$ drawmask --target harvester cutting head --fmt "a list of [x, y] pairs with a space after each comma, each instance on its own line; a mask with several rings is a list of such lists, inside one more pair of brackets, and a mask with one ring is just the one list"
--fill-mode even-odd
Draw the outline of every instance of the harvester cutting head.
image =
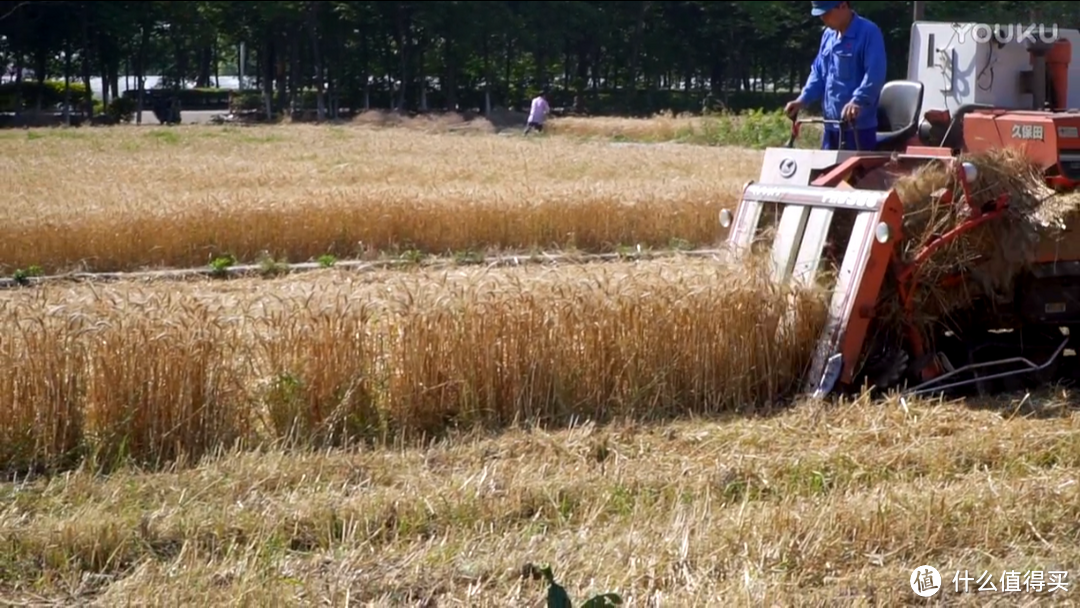
[[[807, 375], [805, 389], [818, 396], [873, 386], [882, 389], [901, 387], [915, 394], [973, 386], [981, 390], [1002, 388], [995, 382], [1032, 378], [1044, 381], [1058, 374], [1080, 378], [1069, 342], [1072, 331], [1080, 331], [1080, 234], [1071, 231], [1080, 207], [1070, 193], [1080, 185], [1080, 113], [1065, 111], [1069, 99], [1080, 100], [1080, 91], [1069, 92], [1070, 38], [1080, 42], [1076, 30], [1060, 30], [1061, 41], [1048, 45], [1009, 46], [963, 39], [941, 49], [935, 41], [967, 25], [915, 23], [908, 80], [887, 82], [880, 97], [878, 142], [873, 150], [829, 151], [794, 148], [805, 120], [793, 121], [792, 136], [785, 147], [766, 149], [759, 181], [747, 184], [737, 210], [721, 212], [721, 225], [728, 230], [728, 246], [735, 257], [746, 255], [763, 243], [770, 251], [774, 280], [827, 287], [832, 292], [827, 322]], [[966, 74], [974, 80], [986, 64], [999, 70], [989, 88], [962, 81]]]

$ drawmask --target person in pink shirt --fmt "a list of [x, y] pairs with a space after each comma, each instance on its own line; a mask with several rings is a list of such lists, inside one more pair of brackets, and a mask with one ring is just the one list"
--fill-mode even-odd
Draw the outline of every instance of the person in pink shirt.
[[524, 131], [523, 135], [527, 135], [534, 129], [542, 133], [544, 128], [544, 122], [550, 109], [547, 99], [548, 91], [545, 89], [536, 97], [532, 100], [530, 112], [528, 119], [527, 125]]

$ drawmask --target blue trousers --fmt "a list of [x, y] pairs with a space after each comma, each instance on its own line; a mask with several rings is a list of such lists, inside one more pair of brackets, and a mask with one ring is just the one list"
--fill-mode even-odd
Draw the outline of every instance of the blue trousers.
[[[843, 147], [840, 146], [840, 130], [836, 128], [826, 128], [823, 135], [822, 150], [858, 150], [866, 152], [873, 152], [876, 146], [876, 128], [856, 129], [858, 130], [846, 129], [843, 134]], [[858, 147], [855, 146], [858, 141]]]

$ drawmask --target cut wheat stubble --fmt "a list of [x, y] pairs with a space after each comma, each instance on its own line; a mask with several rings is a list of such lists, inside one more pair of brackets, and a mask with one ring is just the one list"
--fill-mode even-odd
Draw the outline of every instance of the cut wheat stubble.
[[[930, 562], [948, 579], [953, 571], [1065, 570], [1076, 561], [1078, 416], [1068, 414], [1049, 420], [915, 399], [903, 407], [892, 398], [881, 403], [802, 403], [777, 416], [665, 424], [582, 425], [555, 433], [532, 429], [402, 450], [235, 453], [164, 473], [124, 470], [103, 477], [86, 470], [17, 486], [0, 505], [0, 529], [9, 576], [0, 583], [5, 598], [41, 603], [41, 596], [110, 603], [225, 605], [241, 597], [261, 603], [401, 605], [432, 601], [480, 606], [530, 605], [543, 600], [544, 585], [521, 577], [523, 564], [550, 563], [573, 597], [618, 590], [630, 605], [819, 604], [843, 595], [854, 605], [902, 604], [912, 597], [907, 583], [912, 567]], [[957, 605], [978, 605], [978, 593], [954, 596]]]

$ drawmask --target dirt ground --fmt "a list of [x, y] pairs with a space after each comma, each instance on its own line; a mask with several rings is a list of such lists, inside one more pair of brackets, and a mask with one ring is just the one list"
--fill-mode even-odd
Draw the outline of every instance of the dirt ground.
[[442, 130], [467, 130], [494, 133], [499, 133], [511, 130], [519, 130], [524, 128], [528, 114], [501, 108], [494, 108], [487, 117], [475, 112], [443, 112], [412, 116], [388, 110], [370, 110], [354, 117], [351, 123], [385, 127], [434, 128]]

